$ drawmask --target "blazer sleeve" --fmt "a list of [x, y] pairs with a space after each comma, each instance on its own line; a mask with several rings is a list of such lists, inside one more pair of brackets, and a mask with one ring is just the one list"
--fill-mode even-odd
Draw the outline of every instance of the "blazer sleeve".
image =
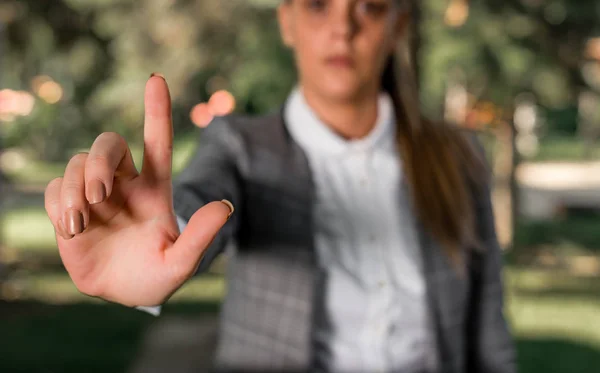
[[473, 253], [471, 264], [471, 301], [468, 328], [469, 347], [468, 356], [469, 367], [468, 372], [476, 373], [516, 373], [516, 353], [514, 344], [504, 312], [504, 295], [502, 275], [502, 253], [496, 236], [495, 222], [491, 200], [491, 179], [488, 174], [485, 183], [477, 188], [475, 203], [478, 234], [483, 250]]
[[242, 147], [241, 134], [235, 130], [227, 118], [217, 118], [206, 128], [201, 131], [198, 144], [195, 153], [184, 169], [179, 174], [173, 184], [173, 199], [174, 209], [181, 227], [181, 221], [187, 222], [196, 211], [206, 204], [215, 201], [226, 199], [232, 202], [235, 208], [235, 212], [230, 219], [219, 232], [205, 253], [201, 261], [197, 273], [207, 270], [212, 262], [223, 250], [231, 237], [236, 233], [242, 212], [242, 207], [238, 161], [242, 155]]

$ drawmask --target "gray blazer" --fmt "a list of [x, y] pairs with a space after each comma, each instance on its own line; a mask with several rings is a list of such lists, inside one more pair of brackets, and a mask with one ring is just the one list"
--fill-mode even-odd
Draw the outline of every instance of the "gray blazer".
[[[197, 151], [174, 185], [174, 205], [176, 214], [187, 220], [205, 203], [225, 198], [233, 202], [236, 211], [217, 236], [201, 262], [199, 271], [205, 270], [231, 239], [235, 240], [236, 250], [228, 262], [226, 298], [222, 307], [218, 350], [215, 363], [218, 371], [237, 372], [317, 372], [321, 368], [314, 365], [312, 332], [317, 323], [326, 322], [319, 311], [325, 299], [321, 290], [325, 274], [318, 266], [313, 240], [313, 224], [312, 209], [315, 192], [308, 162], [303, 150], [289, 137], [280, 111], [267, 116], [257, 117], [229, 116], [203, 130]], [[512, 373], [516, 371], [514, 346], [503, 313], [503, 288], [501, 278], [501, 253], [497, 242], [488, 188], [474, 193], [480, 239], [487, 247], [483, 254], [465, 246], [470, 276], [459, 276], [439, 246], [423, 228], [419, 226], [421, 245], [426, 271], [427, 292], [434, 323], [438, 349], [438, 365], [443, 373]]]

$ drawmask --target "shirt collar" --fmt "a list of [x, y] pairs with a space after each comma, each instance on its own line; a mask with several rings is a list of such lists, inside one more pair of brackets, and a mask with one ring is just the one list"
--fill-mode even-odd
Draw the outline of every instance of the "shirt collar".
[[340, 136], [323, 123], [306, 101], [300, 87], [295, 87], [291, 93], [286, 103], [284, 110], [285, 123], [291, 135], [303, 148], [312, 152], [335, 155], [342, 155], [348, 152], [370, 150], [377, 148], [393, 149], [395, 145], [395, 131], [393, 106], [390, 96], [384, 92], [380, 94], [378, 102], [378, 115], [375, 126], [365, 137], [355, 140], [347, 140]]

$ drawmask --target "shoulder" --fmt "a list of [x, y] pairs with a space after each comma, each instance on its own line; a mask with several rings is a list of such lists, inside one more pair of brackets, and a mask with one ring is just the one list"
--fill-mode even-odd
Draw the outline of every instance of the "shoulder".
[[282, 125], [283, 120], [282, 117], [282, 108], [278, 107], [265, 114], [254, 115], [234, 113], [223, 117], [216, 118], [215, 122], [225, 123], [232, 130], [242, 133], [246, 133], [248, 132], [253, 133], [257, 131], [266, 131], [275, 127]]
[[474, 147], [476, 151], [484, 155], [485, 153], [485, 148], [482, 139], [486, 134], [480, 130], [473, 129], [469, 128], [459, 127], [455, 127], [462, 137], [466, 139], [470, 145]]
[[246, 115], [234, 114], [215, 118], [211, 124], [200, 132], [198, 140], [198, 149], [210, 149], [221, 154], [227, 154], [232, 159], [245, 164], [255, 157], [251, 155], [266, 153], [285, 154], [290, 148], [290, 137], [284, 124], [282, 110], [278, 109], [263, 115]]
[[217, 134], [238, 137], [246, 141], [254, 142], [266, 138], [271, 138], [276, 134], [284, 131], [281, 110], [280, 108], [269, 113], [261, 115], [232, 114], [222, 117], [215, 118], [213, 122], [203, 131], [209, 134]]
[[450, 141], [451, 141], [455, 144], [457, 152], [459, 152], [461, 156], [471, 158], [477, 162], [482, 162], [486, 163], [486, 150], [482, 139], [485, 134], [481, 131], [444, 123], [438, 127], [444, 128], [446, 133], [449, 134]]
[[482, 141], [483, 135], [482, 131], [474, 129], [459, 126], [448, 123], [444, 121], [434, 121], [426, 118], [422, 118], [423, 128], [423, 135], [426, 139], [435, 138], [441, 144], [445, 144], [450, 146], [455, 154], [468, 164], [473, 162], [478, 163], [482, 162], [486, 163], [486, 152]]
[[455, 146], [455, 152], [467, 178], [472, 186], [481, 186], [486, 185], [490, 182], [491, 172], [489, 165], [486, 149], [482, 140], [486, 135], [482, 131], [448, 124], [441, 125], [450, 133], [451, 140]]

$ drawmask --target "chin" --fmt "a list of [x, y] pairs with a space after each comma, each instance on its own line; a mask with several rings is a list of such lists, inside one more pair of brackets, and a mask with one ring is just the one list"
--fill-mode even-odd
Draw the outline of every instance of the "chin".
[[340, 79], [339, 77], [336, 79], [323, 79], [320, 83], [320, 90], [323, 96], [335, 101], [350, 101], [355, 99], [360, 96], [362, 89], [359, 83], [350, 78]]

